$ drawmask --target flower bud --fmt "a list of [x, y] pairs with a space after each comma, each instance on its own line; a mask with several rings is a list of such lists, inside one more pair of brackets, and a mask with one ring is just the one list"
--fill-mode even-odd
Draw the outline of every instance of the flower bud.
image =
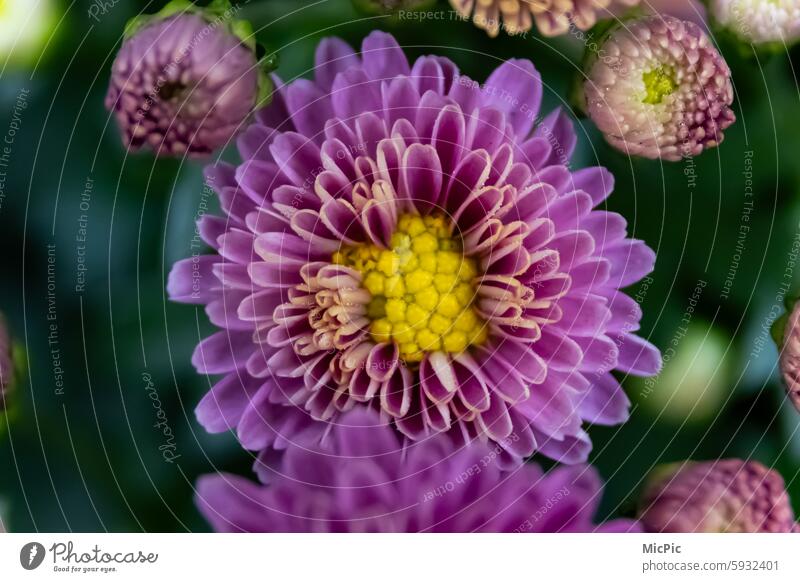
[[646, 487], [639, 519], [646, 531], [677, 533], [716, 533], [731, 532], [748, 533], [775, 532], [790, 533], [795, 527], [794, 513], [781, 476], [757, 462], [731, 459], [706, 462], [694, 462], [662, 467]]
[[258, 64], [251, 35], [243, 41], [233, 30], [243, 30], [242, 23], [232, 20], [234, 9], [222, 10], [218, 1], [214, 10], [184, 7], [185, 1], [169, 4], [160, 14], [133, 20], [128, 27], [126, 39], [113, 64], [110, 84], [105, 103], [108, 110], [114, 113], [127, 145], [133, 150], [148, 146], [158, 155], [182, 156], [186, 154], [197, 156], [207, 155], [227, 143], [242, 126], [258, 100], [260, 78]]
[[800, 302], [792, 302], [788, 313], [777, 321], [773, 328], [773, 335], [779, 347], [780, 355], [780, 369], [789, 399], [800, 412]]
[[657, 15], [639, 19], [616, 28], [609, 36], [590, 67], [584, 87], [588, 113], [611, 145], [631, 155], [677, 161], [683, 157], [694, 156], [722, 142], [723, 132], [735, 119], [731, 106], [733, 94], [729, 68], [705, 32], [695, 23], [682, 21], [670, 16]]
[[791, 43], [800, 38], [800, 4], [795, 0], [711, 0], [711, 12], [717, 23], [732, 32], [743, 41], [755, 44], [774, 43]]

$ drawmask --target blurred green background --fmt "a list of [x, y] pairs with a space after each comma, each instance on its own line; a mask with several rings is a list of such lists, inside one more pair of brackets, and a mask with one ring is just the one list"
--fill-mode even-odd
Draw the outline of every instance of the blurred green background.
[[[208, 529], [193, 508], [193, 482], [199, 474], [221, 469], [248, 474], [252, 460], [231, 435], [207, 435], [194, 420], [193, 409], [211, 381], [196, 375], [188, 360], [197, 340], [211, 331], [203, 310], [165, 301], [165, 276], [174, 260], [189, 256], [194, 217], [202, 194], [202, 163], [154, 159], [149, 153], [127, 154], [102, 103], [110, 69], [126, 21], [137, 13], [157, 11], [165, 2], [108, 1], [96, 22], [88, 13], [95, 1], [55, 2], [54, 30], [42, 54], [0, 56], [0, 134], [6, 134], [21, 98], [25, 103], [14, 138], [0, 213], [0, 247], [3, 257], [0, 303], [28, 362], [8, 416], [0, 414], [0, 515], [10, 531], [179, 531]], [[690, 161], [671, 164], [629, 159], [608, 147], [588, 120], [577, 119], [579, 143], [572, 167], [601, 164], [613, 171], [618, 184], [607, 205], [627, 217], [630, 232], [657, 250], [656, 270], [646, 284], [632, 287], [644, 310], [642, 333], [665, 352], [666, 369], [656, 380], [625, 380], [634, 408], [631, 420], [621, 427], [590, 427], [595, 446], [592, 460], [608, 481], [602, 514], [631, 514], [642, 478], [655, 464], [691, 458], [753, 457], [782, 472], [800, 512], [800, 417], [786, 401], [776, 370], [777, 352], [765, 330], [781, 312], [786, 285], [797, 283], [800, 268], [789, 253], [800, 232], [800, 107], [796, 71], [800, 49], [766, 58], [725, 41], [720, 46], [733, 71], [737, 120], [721, 147]], [[566, 105], [583, 54], [576, 38], [543, 39], [536, 35], [491, 39], [467, 21], [447, 20], [420, 22], [359, 15], [348, 0], [250, 0], [239, 14], [253, 22], [262, 45], [280, 52], [280, 74], [285, 78], [309, 74], [315, 45], [323, 36], [339, 35], [355, 46], [374, 27], [393, 32], [411, 57], [434, 52], [451, 57], [467, 75], [482, 81], [504, 58], [523, 57], [534, 61], [546, 84], [544, 109]], [[165, 444], [151, 396], [155, 393], [174, 436], [174, 463], [165, 462], [159, 447]], [[57, 385], [53, 348], [62, 372], [63, 389]], [[78, 255], [85, 234], [85, 263]], [[235, 161], [235, 150], [222, 155]], [[435, 9], [449, 10], [444, 0]]]

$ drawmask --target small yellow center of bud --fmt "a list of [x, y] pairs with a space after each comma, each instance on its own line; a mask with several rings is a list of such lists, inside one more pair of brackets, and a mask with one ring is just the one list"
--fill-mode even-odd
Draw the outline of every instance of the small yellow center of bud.
[[664, 98], [674, 92], [677, 86], [675, 80], [674, 71], [669, 67], [659, 67], [643, 73], [643, 78], [646, 94], [642, 101], [647, 104], [658, 104], [662, 102]]
[[487, 329], [472, 305], [475, 294], [473, 281], [477, 274], [475, 261], [462, 255], [461, 241], [449, 235], [446, 218], [439, 215], [423, 216], [401, 215], [388, 250], [372, 245], [349, 246], [337, 251], [332, 258], [334, 263], [350, 266], [362, 274], [362, 284], [372, 297], [367, 308], [367, 315], [371, 319], [370, 332], [376, 342], [394, 341], [399, 345], [401, 357], [408, 362], [419, 362], [427, 352], [438, 351], [456, 353], [485, 340]]

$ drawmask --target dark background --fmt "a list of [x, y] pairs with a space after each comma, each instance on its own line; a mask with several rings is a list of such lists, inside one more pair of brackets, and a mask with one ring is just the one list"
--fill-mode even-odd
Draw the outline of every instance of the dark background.
[[[202, 195], [201, 161], [155, 160], [149, 153], [127, 154], [102, 103], [110, 69], [126, 20], [139, 12], [154, 12], [165, 3], [119, 0], [97, 23], [88, 16], [89, 1], [56, 2], [57, 24], [44, 52], [23, 64], [0, 58], [0, 134], [5, 134], [21, 90], [27, 103], [14, 142], [0, 219], [1, 278], [0, 303], [28, 363], [8, 415], [0, 415], [0, 514], [10, 531], [179, 531], [208, 529], [192, 506], [193, 483], [197, 475], [219, 469], [247, 474], [252, 460], [231, 435], [207, 435], [194, 420], [193, 409], [210, 382], [195, 373], [188, 360], [197, 340], [211, 331], [203, 310], [165, 301], [165, 276], [174, 260], [189, 256], [194, 217]], [[618, 428], [590, 427], [595, 446], [592, 460], [608, 481], [602, 515], [632, 514], [642, 478], [657, 464], [685, 459], [755, 458], [783, 473], [800, 511], [800, 417], [786, 401], [776, 370], [777, 351], [764, 330], [782, 310], [781, 284], [798, 280], [789, 252], [799, 232], [800, 120], [796, 74], [797, 50], [768, 57], [723, 40], [722, 50], [733, 70], [737, 118], [721, 146], [690, 162], [668, 164], [628, 158], [608, 147], [588, 120], [577, 119], [579, 142], [572, 167], [601, 164], [613, 171], [618, 184], [607, 205], [627, 217], [630, 231], [655, 249], [659, 258], [649, 288], [633, 287], [643, 298], [643, 334], [661, 348], [669, 360], [662, 375], [654, 382], [625, 381], [635, 407], [630, 422]], [[521, 57], [533, 60], [546, 84], [544, 110], [565, 105], [582, 57], [582, 44], [574, 38], [544, 39], [538, 36], [489, 38], [470, 23], [448, 20], [421, 23], [359, 16], [348, 1], [251, 0], [239, 14], [251, 20], [268, 51], [279, 50], [283, 78], [309, 74], [315, 45], [323, 36], [339, 35], [355, 46], [374, 27], [393, 32], [412, 59], [427, 52], [447, 55], [468, 75], [481, 81], [505, 58]], [[166, 463], [158, 447], [164, 443], [144, 374], [150, 378], [175, 440], [176, 461]], [[48, 245], [54, 245], [54, 291], [57, 344], [48, 344]], [[79, 217], [86, 214], [86, 284], [77, 292]], [[64, 394], [58, 394], [51, 349], [59, 348]], [[747, 170], [751, 170], [753, 196], [745, 196]]]

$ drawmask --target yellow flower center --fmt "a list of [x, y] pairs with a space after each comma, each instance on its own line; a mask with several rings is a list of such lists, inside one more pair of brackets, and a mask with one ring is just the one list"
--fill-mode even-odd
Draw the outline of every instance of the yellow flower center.
[[674, 71], [669, 67], [660, 67], [643, 73], [643, 80], [645, 87], [646, 94], [642, 102], [648, 104], [660, 104], [664, 98], [674, 92], [676, 87]]
[[485, 340], [488, 330], [472, 305], [475, 294], [474, 279], [477, 274], [475, 261], [463, 255], [461, 241], [452, 237], [448, 231], [446, 218], [439, 215], [424, 216], [402, 215], [398, 221], [398, 227], [391, 239], [391, 248], [387, 250], [373, 245], [347, 246], [333, 254], [333, 262], [352, 267], [362, 274], [362, 284], [372, 297], [367, 308], [367, 314], [371, 321], [370, 332], [376, 342], [394, 341], [399, 345], [401, 357], [408, 362], [419, 362], [427, 352], [438, 351], [456, 353]]

